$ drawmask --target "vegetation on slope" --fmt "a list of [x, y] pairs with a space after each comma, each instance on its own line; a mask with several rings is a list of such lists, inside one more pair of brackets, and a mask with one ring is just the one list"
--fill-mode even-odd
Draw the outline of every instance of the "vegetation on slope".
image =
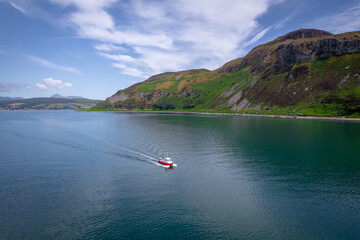
[[355, 32], [336, 35], [318, 30], [298, 30], [255, 48], [245, 57], [231, 61], [215, 71], [210, 71], [203, 69], [160, 74], [152, 77], [147, 80], [120, 91], [105, 101], [92, 108], [92, 110], [129, 110], [133, 109], [226, 112], [294, 115], [315, 116], [337, 116], [360, 117], [360, 32]]

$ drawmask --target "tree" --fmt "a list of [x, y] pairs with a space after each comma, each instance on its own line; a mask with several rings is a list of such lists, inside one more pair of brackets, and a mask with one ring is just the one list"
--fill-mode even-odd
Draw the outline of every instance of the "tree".
[[187, 109], [194, 108], [196, 104], [195, 103], [193, 99], [189, 98], [185, 99], [183, 102], [183, 106], [181, 106], [185, 109]]
[[153, 106], [154, 109], [163, 110], [171, 110], [177, 108], [178, 104], [178, 98], [174, 96], [166, 96], [168, 97], [163, 97], [158, 100]]

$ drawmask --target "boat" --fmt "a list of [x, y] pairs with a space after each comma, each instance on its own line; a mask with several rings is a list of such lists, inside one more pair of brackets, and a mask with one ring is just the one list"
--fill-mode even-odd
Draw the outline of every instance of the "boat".
[[173, 165], [175, 166], [170, 157], [166, 157], [166, 158], [158, 160], [158, 164], [159, 163], [163, 165], [169, 166], [173, 166]]

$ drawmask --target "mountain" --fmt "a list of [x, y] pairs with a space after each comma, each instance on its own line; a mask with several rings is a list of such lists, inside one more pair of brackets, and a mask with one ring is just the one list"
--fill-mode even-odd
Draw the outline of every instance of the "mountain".
[[50, 97], [52, 98], [67, 98], [65, 97], [64, 97], [58, 94], [55, 94]]
[[18, 97], [1, 97], [0, 95], [0, 101], [4, 101], [17, 100], [22, 99], [24, 98]]
[[77, 96], [67, 96], [67, 97], [59, 95], [60, 94], [55, 94], [50, 97], [52, 98], [57, 98], [72, 99], [85, 99], [83, 97]]
[[78, 110], [84, 110], [93, 107], [103, 101], [99, 100], [95, 100], [80, 98], [82, 99], [76, 99], [54, 98], [31, 98], [29, 99], [13, 100], [0, 102], [0, 110], [26, 110], [30, 109], [39, 110], [63, 110], [67, 109]]
[[84, 97], [78, 96], [68, 96], [64, 98], [71, 99], [86, 99]]
[[351, 32], [335, 35], [325, 31], [313, 29], [300, 29], [279, 37], [272, 41], [254, 48], [244, 57], [228, 62], [218, 69], [211, 71], [204, 69], [164, 73], [153, 76], [143, 82], [138, 83], [118, 92], [93, 108], [92, 110], [152, 109], [161, 110], [232, 112], [293, 115], [360, 117], [360, 32]]

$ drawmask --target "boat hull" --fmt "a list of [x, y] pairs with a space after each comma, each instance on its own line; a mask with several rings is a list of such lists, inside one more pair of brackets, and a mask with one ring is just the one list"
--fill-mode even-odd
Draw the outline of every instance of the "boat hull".
[[170, 163], [160, 160], [158, 160], [158, 163], [163, 164], [161, 165], [171, 166], [175, 163], [172, 162]]

